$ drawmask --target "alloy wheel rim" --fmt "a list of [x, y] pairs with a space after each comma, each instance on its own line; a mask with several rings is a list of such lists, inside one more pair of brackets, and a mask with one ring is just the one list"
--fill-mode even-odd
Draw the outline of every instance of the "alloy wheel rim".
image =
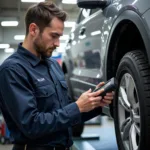
[[119, 126], [121, 138], [124, 146], [125, 150], [137, 150], [139, 145], [140, 135], [140, 130], [141, 132], [140, 125], [141, 127], [140, 117], [140, 113], [139, 100], [137, 92], [137, 87], [136, 89], [135, 83], [132, 77], [129, 73], [127, 73], [122, 76], [119, 88], [118, 97], [118, 112]]

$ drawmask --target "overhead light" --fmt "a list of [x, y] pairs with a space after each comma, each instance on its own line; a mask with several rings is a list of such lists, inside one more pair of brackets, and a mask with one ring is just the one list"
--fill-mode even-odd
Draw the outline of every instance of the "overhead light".
[[5, 53], [13, 53], [15, 51], [14, 48], [7, 48], [3, 51], [5, 51]]
[[46, 0], [21, 0], [21, 2], [22, 2], [35, 3], [44, 2]]
[[1, 26], [18, 26], [19, 22], [17, 21], [2, 21], [1, 24]]
[[67, 4], [77, 4], [77, 0], [62, 0], [62, 3]]
[[9, 47], [11, 46], [8, 44], [0, 44], [0, 49], [10, 48]]
[[75, 22], [67, 21], [65, 21], [64, 24], [65, 27], [71, 27], [75, 26]]
[[68, 35], [64, 35], [60, 37], [60, 40], [66, 40], [70, 37]]
[[26, 35], [15, 35], [14, 38], [16, 40], [24, 40], [25, 36]]

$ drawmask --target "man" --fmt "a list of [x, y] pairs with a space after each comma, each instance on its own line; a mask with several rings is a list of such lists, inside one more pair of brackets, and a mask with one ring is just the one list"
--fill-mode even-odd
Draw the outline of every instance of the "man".
[[[113, 93], [107, 93], [104, 99], [99, 95], [103, 90], [95, 92], [89, 90], [82, 94], [77, 101], [71, 103], [67, 93], [67, 87], [62, 70], [56, 61], [49, 57], [51, 56], [55, 48], [59, 46], [59, 37], [63, 34], [64, 22], [66, 19], [66, 13], [58, 8], [56, 5], [51, 2], [42, 2], [36, 5], [35, 5], [28, 9], [25, 19], [26, 29], [26, 36], [24, 42], [19, 45], [17, 51], [4, 61], [0, 69], [0, 103], [3, 114], [11, 134], [11, 139], [14, 144], [13, 150], [67, 150], [72, 146], [71, 127], [77, 124], [92, 118], [101, 113], [101, 107], [111, 103], [113, 97]], [[97, 86], [103, 85], [102, 83]]]

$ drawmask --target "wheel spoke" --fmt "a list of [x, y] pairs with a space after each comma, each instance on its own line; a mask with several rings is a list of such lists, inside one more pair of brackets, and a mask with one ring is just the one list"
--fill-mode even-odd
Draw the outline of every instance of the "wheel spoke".
[[134, 122], [136, 123], [140, 123], [140, 116], [135, 114], [134, 113], [133, 118]]
[[133, 104], [132, 108], [135, 110], [139, 109], [139, 102], [138, 102], [134, 104]]
[[123, 87], [120, 87], [119, 92], [119, 103], [123, 106], [125, 110], [129, 112], [130, 110], [131, 105], [130, 104], [128, 101], [126, 93]]
[[134, 107], [132, 106], [136, 103], [135, 96], [135, 92], [134, 94], [135, 90], [135, 85], [133, 80], [131, 76], [127, 75], [125, 75], [125, 84], [127, 95], [127, 97], [132, 107]]
[[132, 119], [128, 118], [122, 123], [121, 127], [121, 131], [124, 133], [122, 133], [122, 137], [123, 141], [124, 141], [128, 140], [129, 136], [129, 132], [131, 127], [131, 120]]
[[132, 124], [129, 134], [129, 149], [132, 150], [138, 150], [138, 146], [136, 140], [136, 134], [137, 132], [136, 131], [135, 124]]
[[124, 144], [124, 148], [127, 150], [138, 150], [138, 148], [140, 137], [140, 108], [139, 104], [138, 95], [135, 83], [134, 84], [134, 80], [132, 77], [129, 73], [125, 73], [122, 78], [120, 82], [120, 85], [118, 95], [118, 114], [120, 126], [120, 130], [123, 144]]
[[139, 136], [140, 136], [140, 129], [138, 125], [136, 123], [135, 125], [135, 129]]

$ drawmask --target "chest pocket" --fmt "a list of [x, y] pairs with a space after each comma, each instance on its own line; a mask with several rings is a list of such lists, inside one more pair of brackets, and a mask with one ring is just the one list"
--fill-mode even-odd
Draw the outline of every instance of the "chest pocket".
[[47, 85], [45, 86], [46, 85], [38, 87], [35, 93], [36, 97], [40, 98], [43, 97], [48, 97], [53, 94], [55, 93], [54, 87], [51, 87], [51, 85]]
[[38, 87], [37, 86], [35, 93], [35, 95], [37, 103], [37, 107], [39, 110], [40, 111], [49, 111], [53, 110], [54, 107], [55, 109], [56, 102], [53, 100], [56, 100], [56, 93], [53, 85], [43, 85]]

